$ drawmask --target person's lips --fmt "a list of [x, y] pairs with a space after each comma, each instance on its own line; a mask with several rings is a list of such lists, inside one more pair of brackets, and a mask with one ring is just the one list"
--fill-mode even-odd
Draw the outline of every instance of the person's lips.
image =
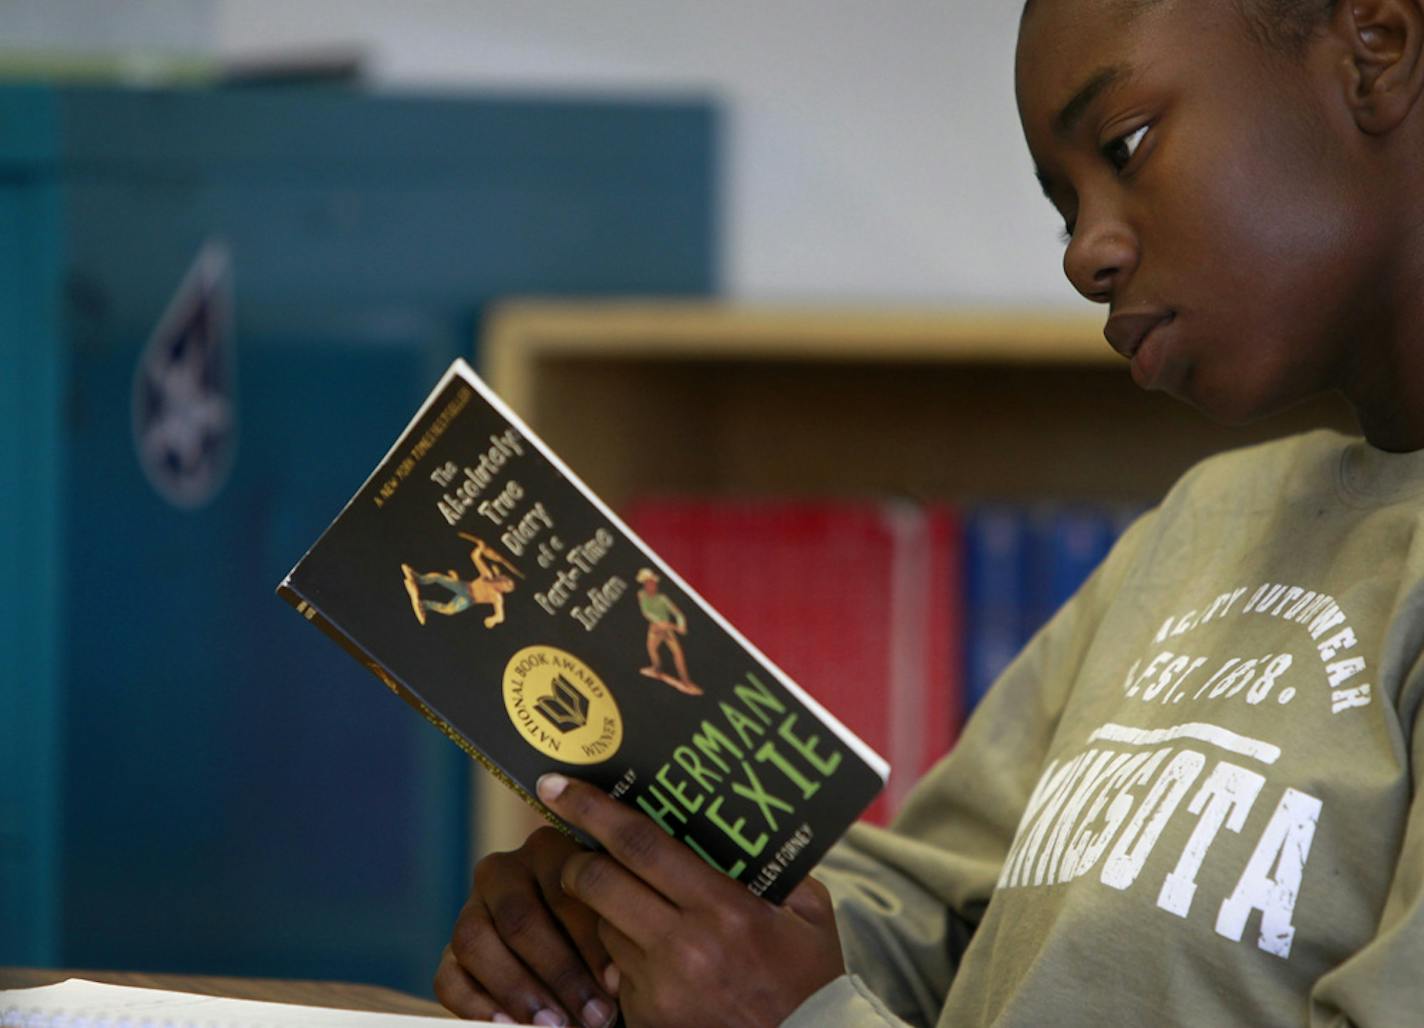
[[1104, 333], [1107, 340], [1118, 353], [1129, 359], [1133, 358], [1151, 331], [1161, 325], [1171, 321], [1175, 315], [1169, 310], [1139, 310], [1121, 311], [1112, 315], [1105, 324]]

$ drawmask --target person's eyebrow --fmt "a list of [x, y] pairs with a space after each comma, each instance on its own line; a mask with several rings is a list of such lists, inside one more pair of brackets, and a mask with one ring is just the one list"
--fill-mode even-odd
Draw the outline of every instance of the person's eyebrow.
[[1094, 72], [1062, 108], [1054, 120], [1055, 133], [1061, 136], [1071, 135], [1089, 108], [1108, 88], [1126, 81], [1132, 74], [1130, 66], [1119, 64], [1102, 68]]
[[[1109, 64], [1093, 72], [1054, 118], [1054, 134], [1064, 138], [1074, 133], [1082, 119], [1098, 98], [1112, 87], [1123, 83], [1132, 77], [1132, 68], [1125, 64]], [[1052, 202], [1052, 180], [1035, 164], [1033, 177], [1038, 179], [1038, 186]]]
[[[1119, 64], [1101, 68], [1092, 73], [1061, 109], [1053, 120], [1054, 133], [1061, 138], [1071, 136], [1093, 103], [1109, 88], [1127, 81], [1133, 72], [1128, 65]], [[1035, 175], [1045, 196], [1051, 198], [1051, 179], [1036, 166]]]

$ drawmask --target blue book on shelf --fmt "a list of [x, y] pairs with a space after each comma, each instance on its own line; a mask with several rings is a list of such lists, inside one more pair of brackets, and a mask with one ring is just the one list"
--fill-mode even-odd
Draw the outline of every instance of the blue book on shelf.
[[1025, 639], [1030, 529], [1028, 514], [1023, 508], [1007, 505], [987, 505], [971, 510], [965, 524], [965, 608], [966, 640], [965, 713], [972, 711], [1007, 665], [1017, 655]]
[[1032, 539], [1029, 566], [1028, 606], [1025, 615], [1025, 640], [1045, 624], [1077, 591], [1110, 551], [1118, 533], [1113, 510], [1103, 505], [1071, 504], [1052, 504], [1035, 511], [1032, 520]]

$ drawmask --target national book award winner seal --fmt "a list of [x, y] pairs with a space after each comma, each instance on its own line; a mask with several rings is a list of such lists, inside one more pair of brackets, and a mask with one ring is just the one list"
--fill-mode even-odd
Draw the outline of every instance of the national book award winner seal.
[[598, 675], [575, 655], [551, 645], [533, 645], [517, 651], [506, 664], [503, 685], [506, 710], [522, 739], [547, 756], [568, 764], [583, 765], [602, 763], [615, 755], [623, 739], [623, 722], [615, 699]]

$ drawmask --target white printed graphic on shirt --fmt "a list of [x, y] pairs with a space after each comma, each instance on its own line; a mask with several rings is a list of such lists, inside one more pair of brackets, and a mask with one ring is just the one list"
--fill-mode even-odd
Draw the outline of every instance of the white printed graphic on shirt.
[[[1260, 912], [1258, 948], [1288, 959], [1295, 932], [1293, 918], [1322, 805], [1318, 797], [1269, 777], [1283, 754], [1276, 742], [1247, 736], [1219, 724], [1242, 706], [1319, 701], [1334, 715], [1361, 710], [1372, 702], [1366, 660], [1356, 651], [1359, 642], [1335, 598], [1296, 586], [1266, 583], [1224, 591], [1199, 609], [1166, 619], [1152, 641], [1158, 652], [1133, 664], [1123, 681], [1123, 721], [1144, 704], [1190, 712], [1190, 718], [1169, 727], [1146, 728], [1112, 721], [1091, 731], [1081, 752], [1052, 761], [1044, 770], [1028, 802], [997, 884], [1002, 889], [1058, 886], [1095, 874], [1098, 884], [1119, 890], [1153, 889], [1157, 907], [1178, 917], [1207, 917], [1218, 935], [1239, 942], [1253, 913]], [[1320, 688], [1301, 684], [1311, 658], [1299, 666], [1290, 652], [1274, 652], [1227, 658], [1192, 652], [1193, 634], [1203, 626], [1232, 617], [1276, 619], [1299, 626], [1319, 659]], [[1240, 835], [1249, 828], [1255, 845], [1240, 867], [1230, 869], [1236, 884], [1226, 896], [1199, 896], [1198, 876], [1222, 830]], [[1174, 816], [1197, 819], [1171, 870], [1142, 876], [1163, 832]]]
[[[1298, 586], [1267, 582], [1256, 587], [1244, 605], [1237, 606], [1249, 590], [1242, 586], [1218, 595], [1202, 608], [1167, 618], [1153, 640], [1160, 644], [1188, 634], [1204, 625], [1230, 616], [1278, 619], [1304, 627], [1323, 665], [1331, 692], [1331, 714], [1369, 705], [1371, 698], [1370, 684], [1357, 680], [1367, 668], [1365, 659], [1353, 651], [1359, 642], [1335, 598]], [[1245, 701], [1256, 705], [1268, 697], [1275, 679], [1292, 665], [1290, 654], [1266, 655], [1249, 659], [1233, 658], [1216, 668], [1191, 698], [1235, 697], [1250, 680], [1252, 684]], [[1153, 700], [1170, 684], [1173, 692], [1161, 702], [1181, 702], [1185, 679], [1201, 668], [1206, 660], [1163, 650], [1139, 674], [1140, 660], [1129, 673], [1129, 697], [1142, 690], [1144, 700]], [[1280, 691], [1277, 702], [1288, 704], [1295, 694], [1293, 688]], [[1263, 665], [1269, 674], [1253, 677]], [[1158, 683], [1146, 684], [1153, 675], [1159, 675]]]

